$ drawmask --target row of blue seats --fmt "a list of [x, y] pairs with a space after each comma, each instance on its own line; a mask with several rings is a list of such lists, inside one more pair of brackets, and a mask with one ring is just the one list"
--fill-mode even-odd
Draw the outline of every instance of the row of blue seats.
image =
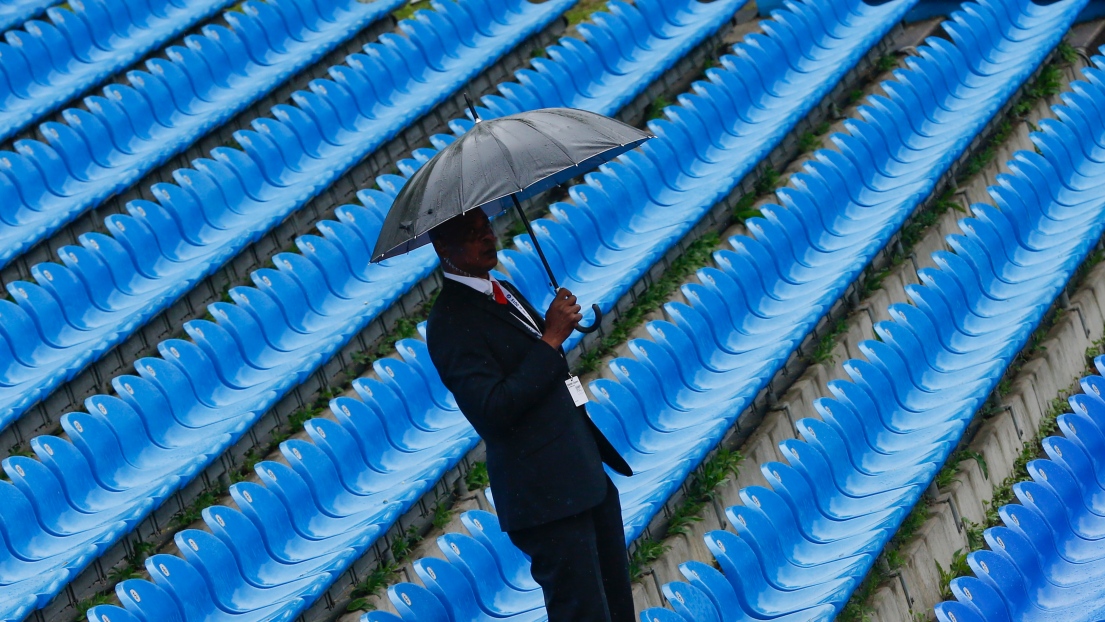
[[[247, 2], [225, 15], [233, 28], [207, 25], [204, 36], [186, 36], [185, 45], [167, 48], [167, 59], [147, 60], [148, 71], [129, 71], [130, 86], [110, 84], [101, 95], [86, 98], [87, 110], [75, 107], [61, 112], [67, 123], [46, 122], [39, 129], [46, 141], [22, 140], [14, 143], [18, 153], [4, 152], [5, 163], [0, 171], [0, 190], [4, 198], [0, 214], [0, 262], [7, 262], [108, 197], [126, 189], [149, 172], [362, 29], [368, 23], [398, 6], [404, 0], [383, 0], [367, 4], [349, 0], [307, 21], [300, 19], [292, 0], [273, 0], [281, 4]], [[419, 10], [413, 19], [400, 21], [399, 29], [409, 36], [388, 33], [328, 71], [334, 80], [350, 90], [342, 102], [360, 112], [356, 137], [342, 148], [361, 155], [370, 153], [471, 79], [500, 56], [565, 11], [577, 0], [556, 0], [537, 5], [524, 0], [434, 0], [435, 11]], [[256, 131], [237, 134], [246, 150], [263, 160], [283, 156], [283, 142], [297, 140], [285, 125], [264, 117], [251, 121]], [[317, 97], [335, 82], [321, 80], [311, 83], [311, 91], [292, 95], [308, 114], [316, 114], [310, 107], [328, 105]], [[302, 111], [279, 105], [271, 112], [281, 122], [304, 115]], [[284, 183], [278, 173], [274, 183]]]
[[[370, 97], [355, 96], [338, 82], [318, 80], [311, 91], [294, 95], [299, 107], [278, 106], [278, 120], [264, 119], [257, 130], [236, 133], [244, 150], [215, 148], [212, 159], [195, 160], [193, 169], [180, 169], [173, 174], [179, 184], [156, 184], [152, 189], [159, 202], [135, 201], [128, 205], [130, 215], [111, 215], [104, 220], [111, 235], [92, 233], [81, 235], [81, 245], [59, 248], [61, 263], [41, 263], [31, 269], [37, 283], [9, 282], [15, 304], [0, 303], [0, 392], [0, 424], [7, 425], [29, 407], [123, 339], [235, 254], [322, 190], [366, 154], [377, 138], [371, 117], [357, 111], [359, 103], [375, 101]], [[674, 26], [660, 8], [674, 12], [674, 5], [651, 5], [645, 0], [638, 7], [655, 6], [650, 12], [614, 2], [614, 11], [623, 16], [635, 15], [668, 37], [650, 49], [640, 48], [631, 69], [621, 63], [621, 73], [603, 69], [603, 50], [567, 37], [547, 50], [560, 61], [533, 60], [539, 70], [519, 69], [518, 82], [500, 84], [503, 103], [524, 108], [536, 92], [545, 102], [577, 93], [562, 104], [612, 114], [690, 49], [719, 28], [746, 0], [723, 0], [707, 4], [691, 0], [680, 0], [687, 14], [696, 16], [684, 26]], [[416, 150], [414, 158], [399, 163], [400, 170], [408, 175], [434, 151]], [[405, 182], [405, 176], [384, 175], [379, 184], [391, 193]], [[566, 78], [563, 91], [541, 86], [555, 71]], [[323, 265], [334, 260], [332, 247], [322, 243]], [[360, 270], [362, 257], [353, 251], [349, 265]], [[368, 193], [389, 205], [389, 194]], [[438, 149], [451, 137], [433, 138]], [[460, 120], [452, 126], [463, 133]], [[593, 34], [603, 29], [587, 28]]]
[[[9, 138], [30, 124], [143, 57], [152, 50], [183, 33], [227, 4], [227, 0], [202, 0], [191, 2], [180, 0], [78, 0], [45, 10], [50, 21], [32, 20], [4, 33], [5, 42], [0, 44], [0, 139]], [[311, 0], [293, 0], [298, 5], [313, 5]]]
[[[836, 195], [826, 192], [817, 209], [803, 209], [805, 217], [826, 218], [828, 225], [814, 226], [797, 213], [791, 213], [789, 247], [768, 246], [768, 221], [788, 217], [784, 207], [768, 207], [763, 218], [748, 222], [756, 237], [730, 240], [738, 252], [722, 251], [715, 256], [721, 268], [700, 271], [700, 285], [683, 288], [690, 305], [673, 303], [665, 307], [670, 320], [646, 325], [654, 340], [634, 340], [628, 345], [636, 358], [615, 359], [610, 366], [618, 381], [598, 380], [591, 384], [591, 415], [638, 471], [633, 479], [616, 478], [622, 497], [628, 540], [636, 535], [640, 495], [657, 495], [662, 502], [717, 439], [795, 347], [810, 324], [792, 324], [806, 315], [814, 321], [885, 241], [991, 115], [1055, 45], [1081, 7], [1074, 2], [1040, 16], [991, 14], [973, 30], [965, 30], [966, 15], [983, 16], [1001, 4], [966, 5], [947, 27], [961, 43], [1001, 33], [971, 51], [975, 59], [989, 58], [995, 79], [984, 80], [972, 71], [979, 63], [965, 63], [973, 90], [955, 91], [964, 101], [989, 102], [972, 120], [943, 107], [951, 98], [932, 99], [899, 119], [903, 133], [925, 118], [929, 135], [906, 135], [913, 148], [893, 150], [901, 158], [877, 158], [853, 165], [859, 174]], [[695, 561], [681, 566], [691, 584], [669, 584], [664, 590], [677, 612], [650, 609], [641, 620], [833, 620], [890, 533], [878, 530], [878, 523], [855, 520], [842, 537], [832, 532], [844, 512], [886, 500], [885, 491], [869, 491], [873, 469], [886, 478], [888, 489], [911, 499], [927, 486], [927, 478], [913, 486], [900, 485], [904, 475], [897, 470], [904, 459], [935, 455], [941, 448], [924, 447], [917, 438], [901, 439], [916, 455], [858, 453], [865, 440], [861, 422], [875, 420], [876, 403], [901, 395], [891, 383], [930, 379], [905, 361], [925, 365], [929, 359], [919, 338], [932, 334], [940, 316], [913, 318], [914, 335], [879, 324], [882, 341], [862, 344], [875, 363], [857, 373], [861, 390], [831, 383], [846, 403], [829, 408], [844, 425], [802, 420], [800, 430], [812, 446], [784, 442], [783, 451], [793, 465], [765, 464], [765, 475], [778, 490], [755, 488], [742, 491], [749, 507], [729, 508], [729, 518], [741, 535], [720, 531], [709, 533], [705, 542], [723, 571]], [[404, 620], [437, 621], [467, 617], [450, 604], [477, 602], [481, 616], [524, 620], [539, 614], [532, 600], [519, 598], [514, 587], [487, 572], [473, 587], [451, 579], [443, 588], [441, 567], [434, 567], [436, 577], [419, 572], [420, 579], [439, 599], [448, 615], [441, 615], [431, 604], [412, 609], [408, 600], [427, 601], [417, 586], [399, 585], [390, 593]], [[1078, 251], [1070, 256], [1057, 253], [1044, 260], [1059, 271], [1058, 258], [1067, 258], [1068, 276], [1089, 247], [1077, 238]], [[876, 197], [873, 186], [897, 198], [858, 206], [848, 197], [850, 189]], [[963, 376], [958, 374], [930, 390], [947, 397]], [[1058, 228], [1078, 227], [1101, 213], [1099, 208]], [[887, 83], [884, 104], [899, 102], [902, 91]], [[902, 520], [909, 506], [878, 516], [878, 520]], [[924, 153], [920, 145], [938, 142], [951, 153]], [[938, 467], [921, 459], [920, 476], [930, 478]], [[1016, 41], [1018, 54], [1003, 54], [1001, 40]], [[741, 255], [768, 263], [739, 265]], [[887, 166], [898, 167], [894, 177], [877, 172]], [[909, 84], [909, 72], [900, 72], [897, 85]], [[1052, 296], [1066, 282], [1053, 278]], [[932, 58], [932, 48], [921, 48], [921, 58]], [[794, 538], [813, 531], [814, 542]], [[931, 175], [928, 189], [915, 181]], [[992, 374], [996, 366], [981, 366]]]
[[[417, 281], [426, 277], [437, 263], [429, 248], [379, 265], [365, 263], [392, 198], [406, 178], [394, 175], [381, 178], [380, 189], [360, 193], [366, 206], [346, 206], [336, 210], [337, 220], [319, 222], [319, 235], [305, 236], [296, 241], [301, 253], [281, 253], [274, 259], [278, 268], [254, 272], [255, 287], [234, 287], [229, 294], [234, 304], [216, 303], [209, 307], [215, 322], [191, 321], [185, 327], [193, 341], [169, 340], [158, 346], [162, 357], [137, 360], [137, 375], [117, 377], [112, 383], [118, 397], [95, 395], [86, 401], [89, 413], [69, 413], [61, 421], [71, 442], [47, 435], [31, 440], [31, 447], [40, 460], [12, 457], [7, 471], [22, 479], [17, 468], [39, 479], [22, 486], [0, 484], [0, 495], [22, 496], [18, 514], [38, 519], [21, 523], [22, 532], [9, 525], [12, 514], [0, 510], [0, 529], [12, 554], [0, 569], [0, 582], [10, 593], [31, 586], [0, 619], [17, 616], [45, 603], [79, 570], [220, 454], [287, 391], [302, 381]], [[691, 1], [676, 14], [692, 24], [682, 30], [682, 37], [702, 39], [702, 15], [717, 9]], [[408, 453], [416, 431], [400, 426], [394, 438], [400, 453]], [[400, 165], [409, 176], [427, 157], [422, 151]], [[465, 426], [459, 451], [461, 456], [476, 441]], [[310, 507], [299, 503], [289, 507], [302, 518]], [[420, 468], [431, 469], [434, 460], [419, 459]], [[391, 417], [399, 412], [390, 407], [381, 411]], [[442, 135], [434, 139], [441, 145], [451, 139]], [[427, 393], [423, 388], [408, 391], [415, 396]], [[626, 88], [641, 88], [629, 77]], [[388, 378], [401, 373], [387, 367]], [[386, 526], [389, 514], [377, 518]], [[607, 75], [608, 85], [619, 78]], [[50, 569], [52, 581], [43, 583]], [[417, 486], [407, 494], [417, 496]]]
[[[1105, 576], [1102, 571], [1105, 512], [1102, 459], [1105, 454], [1105, 376], [1093, 375], [1081, 379], [1082, 393], [1067, 398], [1072, 412], [1058, 416], [1057, 422], [1062, 435], [1049, 437], [1041, 442], [1049, 459], [1033, 460], [1026, 465], [1031, 480], [1014, 484], [1013, 491], [1020, 503], [1006, 505], [998, 510], [1002, 525], [986, 529], [983, 536], [989, 549], [970, 553], [966, 559], [974, 575], [952, 579], [950, 588], [955, 599], [936, 605], [936, 617], [941, 622], [1034, 622], [1044, 620], [1062, 620], [1066, 622], [1093, 622], [1105, 618]], [[1097, 135], [1094, 153], [1100, 158], [1105, 146], [1105, 136]], [[1094, 362], [1099, 374], [1105, 374], [1105, 357], [1098, 356]]]
[[[1040, 153], [1019, 152], [990, 192], [997, 207], [978, 203], [960, 223], [963, 234], [946, 237], [952, 251], [932, 254], [937, 268], [918, 271], [923, 284], [905, 288], [913, 304], [895, 304], [888, 309], [892, 320], [874, 326], [878, 339], [859, 344], [865, 359], [842, 364], [851, 381], [830, 381], [831, 396], [814, 401], [818, 417], [795, 422], [801, 440], [784, 440], [779, 449], [786, 462], [765, 462], [760, 469], [771, 488], [754, 486], [741, 490], [743, 505], [729, 509], [730, 520], [740, 537], [710, 533], [705, 540], [736, 599], [700, 580], [701, 565], [690, 563], [680, 567], [690, 583], [708, 596], [694, 600], [714, 606], [692, 609], [684, 604], [696, 593], [685, 585], [671, 586], [669, 602], [685, 620], [806, 619], [832, 618], [840, 610], [960, 440], [962, 433], [1105, 229], [1105, 186], [1097, 179], [1104, 169], [1105, 122], [1100, 113], [1105, 107], [1105, 59], [1097, 59], [1086, 83], [1075, 83], [1058, 113], [1062, 122], [1042, 122], [1032, 139]], [[1016, 38], [1006, 29], [999, 38], [1018, 43], [987, 55], [995, 64], [1030, 47], [1049, 50], [1085, 3], [1067, 2], [1020, 11]], [[855, 239], [843, 227], [855, 230], [877, 223], [884, 215], [857, 212], [833, 218], [818, 247], [807, 246], [801, 261], [787, 261], [790, 275], [812, 275], [834, 255], [823, 243]], [[944, 108], [940, 115], [959, 123], [965, 113]], [[778, 293], [800, 294], [804, 288], [791, 284]], [[669, 619], [671, 615], [650, 611], [643, 618]], [[789, 297], [791, 312], [802, 298]]]
[[[382, 470], [363, 455], [359, 458], [352, 450], [353, 444], [346, 442], [347, 451], [334, 449], [329, 443], [340, 436], [328, 421], [320, 419], [308, 422], [306, 428], [314, 443], [291, 441], [282, 444], [281, 451], [291, 468], [268, 462], [258, 465], [258, 475], [267, 489], [284, 501], [284, 512], [298, 511], [301, 536], [310, 537], [339, 537], [339, 533], [312, 531], [312, 525], [326, 525], [338, 529], [335, 519], [353, 523], [341, 537], [353, 537], [363, 525], [357, 517], [362, 516], [364, 499], [356, 498], [369, 496], [370, 490], [365, 488], [363, 482], [377, 479]], [[400, 381], [402, 402], [394, 405], [390, 399], [380, 404], [380, 390], [364, 390], [364, 382], [355, 383], [361, 398], [375, 412], [389, 412], [389, 406], [403, 412], [406, 419], [461, 421], [455, 406], [427, 361], [424, 344], [414, 341], [399, 345], [398, 352], [409, 363], [406, 367], [387, 359], [377, 362], [377, 375], [383, 380]], [[221, 361], [240, 357], [234, 342], [219, 335], [216, 329], [242, 334], [231, 325], [231, 305], [211, 309], [218, 324], [189, 323], [187, 330], [199, 346], [182, 341], [163, 343], [167, 359], [184, 361], [178, 366], [193, 382], [204, 376], [229, 377], [229, 371], [249, 369], [249, 366], [229, 364], [223, 367]], [[277, 257], [278, 265], [287, 260], [289, 270], [265, 271], [258, 283], [271, 288], [282, 288], [280, 273], [285, 272], [284, 283], [290, 275], [301, 284], [316, 280], [325, 284], [317, 290], [318, 295], [308, 296], [304, 302], [318, 312], [333, 311], [332, 317], [341, 317], [341, 297], [326, 291], [327, 275], [323, 273], [306, 274], [300, 271], [309, 265], [298, 255], [285, 254]], [[889, 30], [901, 16], [892, 12], [883, 12], [879, 18], [869, 15], [867, 20], [854, 19], [855, 33], [867, 33], [870, 29]], [[222, 610], [233, 611], [249, 617], [257, 610], [237, 601], [232, 593], [215, 599]], [[407, 488], [387, 492], [387, 498], [414, 499], [428, 478], [408, 477], [414, 483]], [[358, 400], [335, 401], [331, 407], [335, 415], [348, 417], [366, 409]], [[458, 437], [455, 444], [439, 440], [437, 448], [464, 453], [475, 441], [475, 437]], [[415, 456], [411, 469], [431, 469], [439, 458], [436, 453]], [[139, 602], [127, 601], [127, 607], [134, 614], [146, 619], [160, 614], [153, 610], [144, 610], [141, 603], [151, 601], [145, 597]], [[155, 580], [163, 590], [180, 596], [185, 587], [155, 573]], [[236, 502], [243, 511], [256, 504], [260, 494], [255, 490], [247, 497], [234, 493]], [[386, 454], [393, 454], [402, 436], [390, 432], [376, 435], [388, 438], [391, 447], [383, 446]], [[77, 415], [68, 415], [64, 423], [72, 438], [85, 432], [76, 430], [72, 424]], [[320, 330], [309, 325], [335, 324], [320, 317], [316, 320], [307, 317], [306, 332]], [[156, 378], [162, 383], [167, 376], [159, 367], [155, 376], [146, 373], [147, 381]], [[232, 291], [240, 306], [257, 304], [252, 295], [246, 301]], [[193, 352], [202, 349], [210, 353], [207, 360], [201, 362]], [[189, 558], [192, 565], [210, 567], [213, 562]], [[245, 570], [241, 580], [249, 583], [255, 570]], [[820, 76], [824, 79], [834, 79], [848, 69], [842, 66], [835, 75]], [[656, 483], [646, 478], [633, 482], [642, 486]], [[841, 37], [861, 45], [864, 37]], [[207, 344], [228, 343], [216, 352]], [[208, 582], [208, 593], [223, 589]], [[298, 575], [301, 580], [314, 580], [314, 574]], [[425, 248], [418, 252], [428, 258], [432, 257]], [[136, 391], [135, 387], [123, 385], [123, 391]], [[128, 585], [120, 588], [125, 595], [132, 587]], [[865, 51], [862, 47], [853, 57], [853, 61]], [[447, 462], [435, 466], [439, 470], [448, 466]], [[846, 28], [840, 28], [836, 31], [845, 36]], [[355, 308], [358, 302], [350, 300], [349, 306]], [[160, 596], [158, 602], [172, 602]], [[153, 590], [147, 582], [142, 589]], [[387, 206], [381, 206], [377, 213], [382, 213]], [[301, 354], [293, 351], [288, 358]], [[257, 377], [262, 375], [260, 371], [252, 373]], [[379, 194], [364, 199], [380, 198]], [[174, 386], [187, 386], [181, 381]], [[381, 269], [391, 269], [386, 263]], [[405, 425], [398, 425], [402, 429], [410, 429]], [[462, 424], [457, 430], [468, 428]], [[863, 10], [859, 2], [854, 5]], [[315, 252], [308, 248], [304, 253]], [[225, 379], [218, 387], [225, 386]]]

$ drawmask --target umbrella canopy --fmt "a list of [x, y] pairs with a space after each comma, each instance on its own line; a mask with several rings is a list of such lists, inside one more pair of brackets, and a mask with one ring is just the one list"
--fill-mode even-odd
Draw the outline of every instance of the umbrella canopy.
[[551, 108], [526, 112], [481, 122], [436, 155], [409, 179], [396, 198], [384, 222], [372, 256], [374, 262], [405, 253], [428, 243], [428, 232], [441, 223], [476, 208], [482, 208], [492, 217], [518, 202], [582, 174], [652, 138], [652, 134], [599, 114], [568, 108]]

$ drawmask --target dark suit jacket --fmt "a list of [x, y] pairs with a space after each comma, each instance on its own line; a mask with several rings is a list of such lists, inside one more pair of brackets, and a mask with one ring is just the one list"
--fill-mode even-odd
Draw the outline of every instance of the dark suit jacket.
[[[587, 416], [585, 408], [576, 407], [564, 382], [570, 373], [563, 354], [542, 341], [518, 317], [514, 305], [499, 303], [465, 285], [446, 279], [428, 318], [427, 340], [430, 356], [446, 387], [453, 393], [460, 409], [486, 443], [488, 472], [494, 489], [496, 508], [503, 529], [508, 531], [528, 528], [579, 513], [600, 504], [607, 490], [603, 461], [617, 472], [630, 476], [631, 469]], [[522, 304], [543, 330], [542, 316], [510, 284], [501, 282]]]

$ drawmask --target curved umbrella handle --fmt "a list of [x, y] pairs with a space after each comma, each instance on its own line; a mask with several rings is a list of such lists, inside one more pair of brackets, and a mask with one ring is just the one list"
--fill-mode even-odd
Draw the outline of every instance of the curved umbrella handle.
[[592, 304], [592, 309], [595, 315], [595, 321], [589, 326], [577, 325], [575, 330], [585, 334], [588, 334], [596, 331], [600, 326], [603, 316], [602, 312], [597, 304]]

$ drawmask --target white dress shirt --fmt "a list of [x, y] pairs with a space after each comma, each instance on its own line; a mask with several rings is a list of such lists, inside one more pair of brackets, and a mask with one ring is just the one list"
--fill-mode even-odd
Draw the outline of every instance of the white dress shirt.
[[[467, 286], [491, 298], [494, 297], [492, 282], [499, 283], [496, 279], [489, 274], [487, 279], [457, 275], [443, 270], [444, 277]], [[523, 322], [529, 325], [532, 330], [539, 335], [541, 334], [538, 325], [517, 299], [507, 290], [500, 285], [506, 298], [521, 315]]]

